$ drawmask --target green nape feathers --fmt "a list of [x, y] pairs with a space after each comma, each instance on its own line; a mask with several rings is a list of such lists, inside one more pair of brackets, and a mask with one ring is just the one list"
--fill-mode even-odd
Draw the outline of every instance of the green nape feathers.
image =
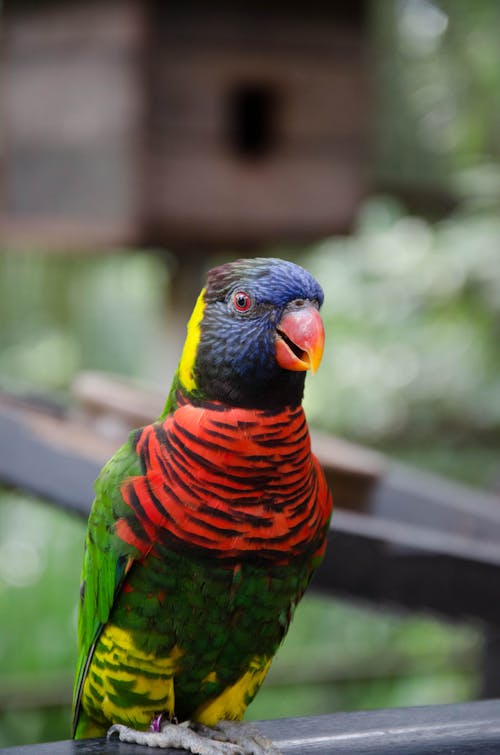
[[[240, 720], [264, 679], [272, 659], [288, 627], [295, 608], [324, 552], [332, 501], [321, 470], [311, 451], [306, 421], [301, 406], [305, 372], [318, 367], [325, 337], [319, 310], [323, 297], [320, 286], [306, 271], [290, 262], [260, 258], [238, 261], [210, 271], [191, 318], [184, 350], [165, 409], [158, 421], [132, 433], [128, 441], [106, 465], [96, 483], [96, 496], [89, 520], [85, 550], [79, 623], [79, 661], [74, 700], [74, 736], [102, 736], [109, 728], [125, 741], [181, 747], [204, 755], [219, 752], [276, 752], [270, 743], [247, 742], [228, 728], [227, 721]], [[240, 751], [233, 743], [226, 748], [194, 730], [201, 724], [217, 728], [217, 736], [240, 742]], [[169, 721], [191, 722], [182, 727]]]

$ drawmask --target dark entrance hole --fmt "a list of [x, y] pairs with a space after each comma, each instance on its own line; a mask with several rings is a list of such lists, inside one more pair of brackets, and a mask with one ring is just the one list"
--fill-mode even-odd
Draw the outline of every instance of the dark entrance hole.
[[230, 94], [229, 101], [229, 142], [234, 153], [241, 158], [248, 159], [257, 159], [267, 156], [272, 150], [276, 142], [276, 114], [277, 98], [275, 90], [268, 85], [244, 83], [235, 87]]

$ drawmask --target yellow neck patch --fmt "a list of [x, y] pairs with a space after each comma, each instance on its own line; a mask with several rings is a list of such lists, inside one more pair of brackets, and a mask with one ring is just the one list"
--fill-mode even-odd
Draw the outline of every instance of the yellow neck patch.
[[198, 345], [200, 340], [201, 332], [201, 323], [204, 313], [206, 304], [204, 299], [205, 289], [202, 289], [195, 305], [194, 309], [187, 326], [187, 335], [180, 361], [178, 371], [179, 379], [183, 387], [190, 392], [194, 391], [197, 387], [194, 375], [194, 367]]

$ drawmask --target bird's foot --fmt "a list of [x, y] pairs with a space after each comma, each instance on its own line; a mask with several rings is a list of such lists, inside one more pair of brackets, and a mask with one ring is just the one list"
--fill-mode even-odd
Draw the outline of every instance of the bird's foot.
[[122, 741], [157, 748], [174, 748], [187, 751], [199, 755], [243, 755], [243, 749], [224, 742], [214, 742], [193, 730], [189, 721], [179, 724], [167, 722], [161, 723], [157, 731], [155, 724], [147, 731], [141, 731], [119, 724], [112, 725], [106, 734], [109, 739], [116, 738]]
[[262, 735], [250, 725], [237, 722], [220, 721], [214, 728], [188, 721], [179, 724], [159, 721], [155, 719], [150, 730], [145, 732], [136, 730], [117, 723], [109, 728], [107, 735], [110, 739], [116, 737], [121, 741], [160, 748], [178, 748], [192, 753], [196, 755], [280, 755], [280, 751], [275, 747], [271, 741]]
[[230, 743], [232, 747], [237, 747], [234, 752], [240, 751], [246, 755], [281, 755], [280, 750], [274, 745], [272, 741], [259, 732], [252, 724], [244, 723], [237, 721], [221, 720], [213, 727], [208, 727], [202, 724], [195, 723], [191, 724], [194, 730], [217, 742]]

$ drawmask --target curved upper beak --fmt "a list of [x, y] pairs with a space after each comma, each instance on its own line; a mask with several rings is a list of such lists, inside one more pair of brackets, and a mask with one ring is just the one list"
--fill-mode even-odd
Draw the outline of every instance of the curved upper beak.
[[323, 321], [315, 304], [311, 302], [305, 302], [302, 306], [285, 312], [276, 329], [276, 358], [279, 365], [285, 369], [295, 371], [302, 371], [310, 369], [314, 373], [318, 369], [323, 355], [325, 336]]

